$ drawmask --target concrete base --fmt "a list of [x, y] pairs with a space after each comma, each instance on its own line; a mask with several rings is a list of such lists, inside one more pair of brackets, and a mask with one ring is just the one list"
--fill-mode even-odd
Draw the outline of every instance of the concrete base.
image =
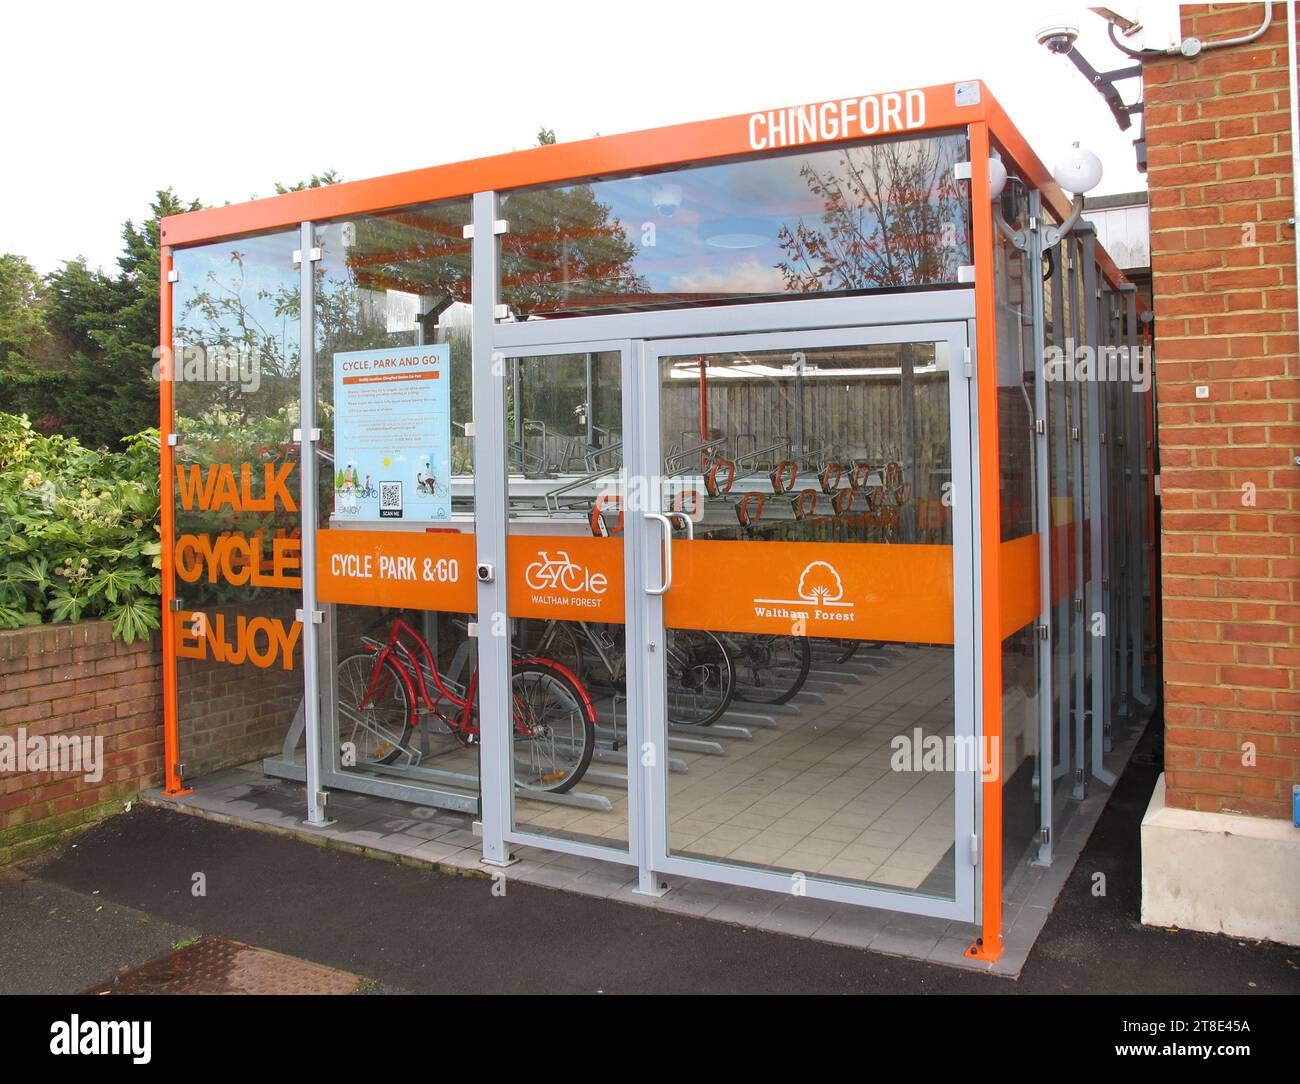
[[1142, 874], [1142, 919], [1143, 923], [1300, 945], [1300, 830], [1285, 821], [1240, 815], [1199, 812], [1166, 806], [1165, 776], [1161, 774], [1141, 826]]

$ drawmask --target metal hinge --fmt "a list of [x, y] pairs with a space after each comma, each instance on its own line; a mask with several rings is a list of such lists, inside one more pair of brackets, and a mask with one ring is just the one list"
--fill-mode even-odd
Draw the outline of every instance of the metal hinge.
[[[322, 429], [314, 427], [308, 430], [308, 435], [305, 442], [312, 443], [319, 441], [321, 438]], [[303, 430], [300, 428], [294, 428], [292, 436], [292, 440], [297, 443], [304, 443]]]
[[493, 320], [505, 320], [510, 318], [510, 307], [506, 304], [499, 304], [494, 306], [493, 315]]
[[184, 781], [186, 766], [184, 762], [179, 762], [174, 765], [174, 773], [180, 780]]
[[470, 637], [478, 637], [478, 622], [467, 622], [467, 635]]
[[[509, 225], [508, 220], [498, 219], [493, 222], [493, 231], [494, 235], [502, 235], [509, 232]], [[463, 238], [467, 240], [473, 239], [475, 234], [473, 224], [468, 224], [463, 227]]]
[[181, 281], [181, 274], [179, 270], [175, 269], [171, 269], [168, 273], [167, 280], [170, 283], [175, 283]]
[[1036, 835], [1036, 841], [1040, 844], [1048, 844], [1051, 838], [1050, 833], [1050, 828], [1047, 826], [1041, 826]]
[[959, 265], [957, 269], [957, 282], [960, 284], [973, 284], [975, 281], [975, 265]]
[[973, 378], [974, 374], [973, 352], [969, 345], [964, 348], [964, 374], [967, 379]]
[[[317, 610], [313, 610], [311, 613], [312, 624], [322, 624], [324, 616], [323, 611]], [[295, 609], [295, 620], [300, 623], [305, 623], [303, 609]]]
[[179, 435], [175, 433], [169, 433], [167, 439], [167, 444], [172, 447], [176, 447], [179, 442]]
[[960, 161], [953, 164], [953, 172], [955, 180], [970, 180], [972, 177], [971, 161]]
[[1034, 426], [1034, 432], [1040, 435], [1044, 435], [1046, 431], [1046, 426], [1045, 419], [1035, 419]]
[[1038, 636], [1040, 640], [1047, 640], [1049, 637], [1049, 626], [1044, 624], [1037, 625]]
[[1073, 600], [1075, 612], [1080, 613], [1083, 611], [1083, 603], [1084, 601], [1082, 597], [1077, 597]]
[[1104, 431], [1100, 431], [1098, 436], [1099, 444], [1106, 445], [1106, 435]]
[[328, 792], [322, 791], [316, 791], [316, 802], [319, 807], [324, 808], [328, 803]]
[[978, 866], [980, 858], [980, 840], [977, 834], [972, 833], [970, 837], [970, 862], [972, 866]]
[[169, 609], [173, 612], [179, 612], [182, 608], [182, 601], [180, 597], [174, 597], [170, 600]]
[[1080, 428], [1077, 426], [1072, 426], [1070, 431], [1072, 440], [1076, 441], [1080, 440]]
[[[322, 249], [319, 247], [313, 247], [308, 250], [308, 256], [309, 262], [316, 262], [322, 260]], [[302, 250], [298, 249], [293, 251], [293, 257], [292, 261], [294, 265], [300, 265], [302, 262]]]

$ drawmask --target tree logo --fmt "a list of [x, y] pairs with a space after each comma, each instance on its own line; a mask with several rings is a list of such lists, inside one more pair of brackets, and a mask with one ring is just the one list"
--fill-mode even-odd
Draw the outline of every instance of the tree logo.
[[[801, 606], [811, 604], [819, 610], [834, 608], [847, 611], [853, 609], [854, 603], [844, 600], [844, 588], [841, 576], [831, 564], [823, 560], [813, 560], [804, 567], [798, 579], [795, 598], [767, 598], [754, 600], [758, 605]], [[851, 616], [845, 615], [841, 620], [852, 620]]]
[[850, 606], [853, 604], [842, 602], [843, 594], [843, 585], [839, 573], [826, 561], [812, 561], [805, 568], [800, 576], [797, 592], [802, 600], [819, 605], [833, 605]]

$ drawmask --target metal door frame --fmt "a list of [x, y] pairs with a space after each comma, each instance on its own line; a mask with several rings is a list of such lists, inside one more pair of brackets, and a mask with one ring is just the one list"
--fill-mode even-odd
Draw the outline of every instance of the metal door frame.
[[[667, 356], [733, 352], [737, 350], [805, 349], [823, 346], [945, 341], [948, 345], [950, 431], [953, 455], [954, 691], [954, 727], [957, 738], [977, 739], [976, 712], [978, 683], [974, 654], [975, 637], [971, 402], [973, 365], [967, 369], [968, 326], [965, 320], [847, 327], [802, 331], [760, 331], [646, 341], [638, 361], [640, 440], [628, 474], [658, 477], [662, 458], [660, 423], [660, 359]], [[978, 792], [974, 772], [955, 773], [954, 863], [956, 896], [950, 900], [897, 890], [807, 876], [801, 884], [807, 897], [965, 921], [976, 919]], [[659, 548], [650, 544], [651, 515], [663, 513], [661, 487], [653, 484], [645, 488], [652, 504], [638, 521], [634, 532], [641, 536], [641, 552], [636, 574], [642, 585], [637, 629], [629, 621], [628, 640], [645, 662], [647, 680], [639, 689], [649, 750], [667, 748], [664, 653], [651, 646], [664, 643], [663, 596], [647, 591], [660, 574], [645, 567], [652, 553], [658, 566]], [[665, 758], [651, 756], [644, 767], [650, 831], [647, 852], [651, 871], [785, 893], [791, 892], [791, 874], [704, 858], [677, 857], [668, 852], [666, 793], [668, 774]]]
[[[939, 324], [960, 349], [949, 359], [954, 372], [967, 377], [950, 385], [962, 387], [961, 408], [951, 421], [964, 435], [954, 442], [954, 470], [970, 481], [964, 513], [967, 529], [957, 532], [963, 550], [958, 569], [969, 590], [956, 627], [964, 625], [972, 691], [968, 715], [975, 732], [982, 733], [979, 664], [978, 509], [974, 507], [977, 421], [973, 377], [975, 365], [975, 290], [943, 288], [834, 298], [816, 298], [521, 321], [501, 316], [493, 276], [500, 252], [493, 228], [498, 206], [496, 192], [475, 196], [475, 267], [474, 381], [477, 428], [476, 512], [479, 561], [496, 560], [497, 582], [478, 585], [481, 621], [505, 611], [506, 492], [504, 410], [495, 407], [505, 399], [505, 356], [585, 351], [595, 342], [630, 342], [631, 377], [623, 386], [625, 458], [634, 449], [643, 463], [647, 427], [643, 381], [646, 373], [645, 352], [666, 339], [848, 330], [857, 342], [907, 341], [902, 330]], [[484, 726], [480, 755], [483, 855], [487, 865], [507, 865], [513, 861], [508, 842], [637, 865], [640, 893], [660, 896], [664, 890], [651, 863], [652, 818], [649, 806], [649, 768], [645, 767], [645, 652], [648, 598], [635, 573], [646, 561], [643, 531], [625, 531], [629, 690], [629, 733], [639, 734], [636, 801], [629, 778], [629, 850], [624, 851], [512, 830], [508, 742], [501, 722], [488, 707], [490, 692], [481, 686]], [[973, 886], [982, 881], [984, 847], [974, 837], [982, 828], [983, 787], [970, 780], [971, 835], [958, 841], [958, 900], [940, 900], [897, 891], [832, 886], [831, 898], [901, 911], [979, 921], [980, 899]], [[480, 679], [494, 674], [503, 691], [508, 680], [509, 652], [507, 637], [480, 638]], [[685, 875], [730, 883], [727, 878], [693, 868]], [[658, 388], [653, 400], [657, 443]], [[782, 877], [777, 890], [789, 890]]]
[[[643, 841], [638, 812], [641, 802], [642, 776], [633, 768], [634, 751], [641, 749], [643, 720], [631, 705], [634, 682], [632, 667], [634, 655], [630, 643], [627, 648], [627, 747], [629, 754], [628, 783], [628, 848], [545, 834], [535, 829], [518, 826], [515, 818], [517, 791], [513, 784], [513, 771], [509, 758], [493, 763], [499, 780], [492, 785], [502, 793], [504, 818], [501, 833], [502, 843], [512, 843], [640, 867]], [[633, 340], [615, 338], [497, 348], [492, 355], [492, 373], [504, 381], [509, 359], [618, 352], [620, 356], [620, 390], [624, 447], [624, 478], [628, 477], [628, 427], [634, 411]], [[632, 574], [637, 533], [624, 529], [625, 612], [630, 615], [639, 586]], [[502, 512], [499, 524], [504, 533], [492, 548], [504, 556], [510, 533], [508, 458], [503, 447], [500, 455], [505, 469], [499, 499]], [[483, 717], [483, 729], [492, 733], [491, 747], [508, 752], [512, 744], [505, 716]], [[505, 642], [508, 654], [511, 649], [509, 595], [504, 591], [507, 635], [481, 638]], [[505, 435], [505, 397], [493, 407], [501, 412], [501, 433]], [[496, 571], [496, 579], [505, 585], [504, 562]], [[625, 524], [631, 521], [625, 512]]]

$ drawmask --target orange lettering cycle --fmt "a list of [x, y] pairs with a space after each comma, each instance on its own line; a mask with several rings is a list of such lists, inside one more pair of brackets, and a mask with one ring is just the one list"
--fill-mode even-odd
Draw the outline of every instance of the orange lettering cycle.
[[[238, 532], [180, 535], [174, 549], [176, 577], [187, 583], [207, 582], [289, 589], [301, 588], [301, 538], [282, 529], [271, 538], [268, 560], [264, 532], [258, 530], [250, 537]], [[178, 611], [175, 617], [179, 657], [269, 668], [278, 661], [284, 670], [293, 670], [293, 655], [302, 630], [298, 624], [270, 617], [237, 615], [231, 624], [224, 613]], [[253, 494], [253, 464], [238, 465], [238, 480], [231, 464], [176, 465], [177, 491], [184, 510], [270, 512], [279, 507], [291, 513], [298, 510], [286, 483], [296, 464], [262, 464], [262, 496]]]

